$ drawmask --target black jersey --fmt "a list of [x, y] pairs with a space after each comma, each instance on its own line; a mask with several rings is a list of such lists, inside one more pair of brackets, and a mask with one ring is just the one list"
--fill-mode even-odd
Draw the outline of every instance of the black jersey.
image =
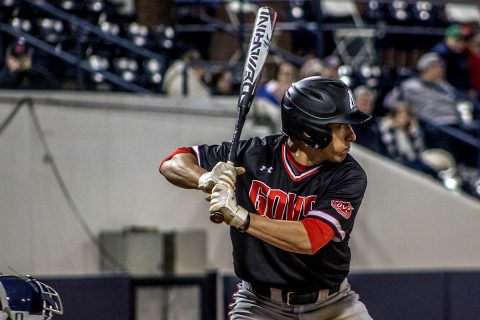
[[[315, 167], [301, 168], [290, 159], [286, 144], [287, 137], [283, 135], [273, 135], [262, 138], [254, 138], [240, 142], [236, 166], [244, 166], [247, 172], [237, 177], [236, 195], [238, 204], [250, 212], [260, 214], [272, 219], [291, 220], [301, 220], [307, 217], [319, 219], [331, 226], [335, 233], [334, 239], [328, 243], [313, 255], [297, 254], [280, 249], [239, 230], [231, 228], [231, 236], [233, 251], [234, 268], [238, 277], [244, 280], [264, 283], [266, 285], [279, 288], [318, 289], [336, 287], [348, 275], [351, 255], [348, 242], [355, 218], [366, 189], [366, 175], [362, 168], [349, 154], [342, 163], [325, 162]], [[218, 161], [226, 161], [229, 152], [230, 142], [219, 145], [202, 145], [193, 147], [197, 155], [199, 165], [210, 171]]]

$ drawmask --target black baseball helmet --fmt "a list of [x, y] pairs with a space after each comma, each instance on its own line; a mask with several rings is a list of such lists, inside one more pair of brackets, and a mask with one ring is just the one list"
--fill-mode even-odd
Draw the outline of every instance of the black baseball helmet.
[[299, 139], [312, 146], [316, 149], [323, 148], [329, 145], [332, 139], [332, 133], [326, 124], [335, 123], [360, 124], [368, 120], [371, 116], [357, 109], [352, 93], [348, 86], [341, 80], [334, 78], [319, 76], [306, 78], [292, 84], [283, 97], [281, 106], [282, 128], [282, 132], [291, 137]]

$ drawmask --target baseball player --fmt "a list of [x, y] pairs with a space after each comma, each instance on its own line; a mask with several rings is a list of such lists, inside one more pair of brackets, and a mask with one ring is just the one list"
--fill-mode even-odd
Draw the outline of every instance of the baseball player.
[[367, 178], [362, 168], [349, 154], [351, 143], [357, 138], [350, 125], [363, 123], [371, 117], [357, 110], [351, 91], [341, 80], [325, 77], [309, 77], [292, 84], [283, 97], [281, 108], [282, 134], [240, 141], [236, 167], [221, 161], [227, 157], [231, 144], [205, 145], [177, 149], [161, 163], [160, 171], [172, 184], [185, 188], [197, 188], [207, 193], [210, 200], [210, 212], [221, 212], [230, 227], [235, 274], [241, 279], [230, 314], [231, 319], [316, 319], [371, 319], [366, 308], [347, 281], [350, 261], [349, 237], [366, 188]]

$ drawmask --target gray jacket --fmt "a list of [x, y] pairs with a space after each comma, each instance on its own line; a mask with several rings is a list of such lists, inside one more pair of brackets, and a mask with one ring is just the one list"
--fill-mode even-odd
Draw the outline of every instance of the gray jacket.
[[413, 77], [402, 82], [385, 96], [384, 102], [384, 106], [389, 109], [394, 108], [397, 103], [404, 100], [410, 104], [414, 113], [419, 117], [429, 119], [434, 123], [440, 125], [458, 125], [462, 122], [457, 109], [458, 97], [455, 88], [445, 81], [438, 82], [434, 83], [425, 81], [417, 77]]

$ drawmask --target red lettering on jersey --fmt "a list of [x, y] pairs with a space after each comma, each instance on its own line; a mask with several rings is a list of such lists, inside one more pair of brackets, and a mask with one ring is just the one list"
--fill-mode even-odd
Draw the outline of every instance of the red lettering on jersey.
[[312, 209], [317, 197], [314, 195], [306, 196], [308, 197], [298, 196], [293, 193], [286, 193], [279, 189], [272, 189], [262, 182], [257, 180], [253, 180], [249, 192], [249, 197], [251, 202], [259, 215], [263, 215], [271, 219], [284, 220], [299, 220], [301, 216], [305, 216]]
[[267, 199], [268, 193], [270, 189], [267, 185], [262, 182], [257, 180], [253, 180], [251, 186], [249, 193], [250, 200], [258, 214], [260, 215], [264, 215], [267, 204]]
[[318, 196], [312, 195], [308, 196], [307, 196], [304, 201], [304, 208], [303, 213], [305, 217], [313, 208], [314, 203], [315, 204], [317, 197]]
[[287, 209], [286, 220], [299, 220], [300, 213], [303, 208], [305, 197], [299, 196], [293, 193], [289, 193], [288, 196], [288, 204]]
[[287, 194], [281, 190], [277, 189], [270, 189], [268, 194], [267, 207], [265, 214], [267, 217], [279, 220], [282, 220], [288, 200], [287, 198]]
[[331, 200], [331, 205], [338, 213], [344, 217], [344, 218], [349, 219], [351, 215], [354, 208], [353, 207], [350, 202], [344, 201], [335, 200]]

